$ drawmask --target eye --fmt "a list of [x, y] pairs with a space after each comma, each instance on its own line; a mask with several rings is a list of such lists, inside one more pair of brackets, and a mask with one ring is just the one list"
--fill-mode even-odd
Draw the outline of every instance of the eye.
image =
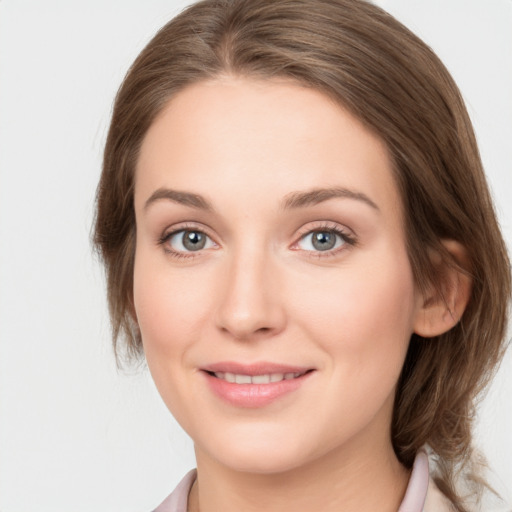
[[171, 233], [165, 239], [172, 252], [194, 252], [211, 248], [215, 246], [214, 242], [203, 232], [198, 230], [182, 230]]
[[301, 238], [297, 244], [301, 250], [320, 252], [332, 251], [341, 247], [346, 244], [350, 243], [350, 241], [346, 235], [334, 229], [323, 229], [319, 230], [315, 230], [308, 233]]

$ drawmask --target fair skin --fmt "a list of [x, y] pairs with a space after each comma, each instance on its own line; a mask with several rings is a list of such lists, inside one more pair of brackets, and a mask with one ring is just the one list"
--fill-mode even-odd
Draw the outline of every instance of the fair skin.
[[[394, 393], [412, 332], [431, 336], [451, 327], [459, 317], [460, 302], [425, 300], [415, 287], [406, 249], [401, 202], [392, 174], [392, 165], [384, 143], [351, 115], [319, 92], [287, 82], [225, 77], [193, 85], [176, 95], [153, 123], [143, 142], [136, 171], [135, 196], [137, 239], [134, 275], [134, 307], [150, 372], [167, 407], [194, 440], [199, 475], [190, 495], [189, 510], [218, 511], [397, 511], [410, 475], [393, 454], [390, 432]], [[235, 374], [242, 380], [232, 382], [226, 373]], [[454, 314], [445, 315], [448, 302]]]

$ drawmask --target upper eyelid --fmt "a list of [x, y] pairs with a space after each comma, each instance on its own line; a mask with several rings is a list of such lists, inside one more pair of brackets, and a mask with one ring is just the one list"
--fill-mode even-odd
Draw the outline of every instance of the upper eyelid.
[[168, 237], [182, 231], [196, 231], [201, 232], [205, 234], [214, 240], [215, 238], [212, 234], [210, 229], [206, 226], [200, 223], [196, 223], [184, 222], [185, 223], [180, 223], [166, 227], [162, 232], [161, 238]]
[[353, 230], [346, 226], [333, 221], [320, 221], [317, 223], [313, 222], [307, 223], [302, 227], [298, 231], [296, 236], [297, 240], [298, 240], [308, 234], [313, 232], [325, 230], [326, 231], [332, 231], [337, 232], [348, 237], [355, 238], [357, 237]]

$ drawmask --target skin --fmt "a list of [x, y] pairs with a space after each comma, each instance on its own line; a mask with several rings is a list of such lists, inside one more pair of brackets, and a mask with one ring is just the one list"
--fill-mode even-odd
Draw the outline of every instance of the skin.
[[[143, 142], [136, 172], [135, 200], [137, 237], [134, 277], [134, 304], [148, 365], [165, 404], [194, 441], [199, 475], [190, 496], [190, 510], [212, 511], [249, 510], [397, 511], [410, 476], [395, 457], [389, 437], [394, 393], [412, 331], [441, 328], [426, 312], [425, 302], [416, 289], [406, 249], [401, 203], [385, 144], [351, 115], [319, 92], [287, 82], [224, 77], [193, 85], [176, 95], [153, 123]], [[245, 408], [226, 403], [212, 392], [201, 369], [220, 360], [248, 364], [263, 361], [306, 367], [313, 370], [298, 389], [263, 407]], [[204, 250], [188, 251], [180, 244], [182, 233], [164, 238], [185, 228], [209, 235]], [[307, 204], [289, 206], [293, 196], [321, 188], [345, 191], [336, 197], [311, 199]], [[340, 230], [334, 250], [320, 251], [311, 242], [311, 232], [330, 232]]]

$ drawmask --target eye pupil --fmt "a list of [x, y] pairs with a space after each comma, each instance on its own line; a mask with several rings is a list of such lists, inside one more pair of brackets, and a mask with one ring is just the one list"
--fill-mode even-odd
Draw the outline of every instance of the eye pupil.
[[183, 245], [187, 250], [194, 251], [200, 250], [204, 248], [206, 243], [206, 236], [202, 233], [195, 231], [184, 231], [182, 241]]
[[336, 237], [334, 233], [326, 231], [319, 231], [313, 233], [312, 238], [312, 244], [314, 248], [320, 251], [324, 251], [332, 249], [336, 243]]

